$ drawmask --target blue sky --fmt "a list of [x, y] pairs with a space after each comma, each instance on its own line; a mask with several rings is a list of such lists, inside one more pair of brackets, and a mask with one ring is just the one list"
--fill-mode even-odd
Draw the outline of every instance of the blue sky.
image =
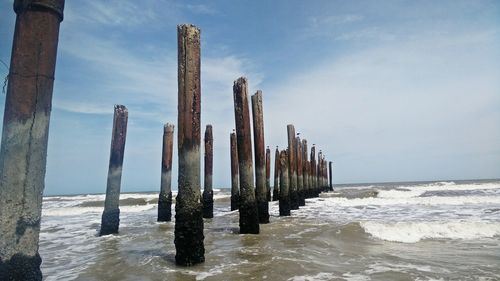
[[[310, 143], [316, 143], [334, 163], [334, 181], [339, 183], [484, 178], [500, 178], [500, 1], [187, 1], [119, 0], [99, 1], [67, 0], [61, 29], [50, 130], [45, 194], [64, 194], [105, 192], [111, 133], [113, 104], [125, 104], [129, 110], [129, 123], [121, 191], [159, 190], [163, 123], [177, 121], [177, 61], [176, 24], [193, 23], [202, 29], [202, 124], [214, 124], [214, 187], [230, 186], [229, 134], [234, 126], [232, 82], [241, 75], [248, 76], [251, 94], [260, 88], [263, 92], [266, 143], [272, 148], [286, 146], [286, 125], [292, 122]], [[15, 18], [11, 1], [0, 0], [0, 59], [9, 64]], [[177, 183], [177, 151], [174, 151], [173, 185]], [[5, 94], [0, 96], [0, 108], [3, 113]], [[0, 65], [0, 75], [7, 75], [7, 70]]]

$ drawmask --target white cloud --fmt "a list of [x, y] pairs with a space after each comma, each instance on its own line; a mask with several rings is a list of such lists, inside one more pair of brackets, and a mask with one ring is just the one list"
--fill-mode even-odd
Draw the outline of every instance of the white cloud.
[[218, 11], [213, 7], [203, 4], [188, 4], [187, 3], [186, 8], [193, 13], [198, 14], [213, 15], [218, 13]]
[[[286, 144], [285, 123], [294, 123], [303, 136], [316, 143], [340, 163], [341, 171], [336, 179], [343, 181], [355, 181], [383, 179], [390, 180], [431, 177], [436, 174], [446, 178], [444, 173], [435, 173], [436, 165], [450, 165], [449, 177], [458, 177], [466, 170], [477, 177], [492, 175], [491, 169], [483, 169], [496, 165], [472, 161], [500, 150], [500, 114], [492, 106], [500, 106], [500, 83], [497, 78], [500, 72], [497, 32], [485, 30], [481, 32], [431, 36], [423, 34], [413, 40], [380, 45], [337, 58], [327, 60], [303, 73], [298, 74], [268, 90], [281, 98], [267, 105], [266, 127], [275, 128], [268, 136], [271, 143]], [[452, 165], [451, 160], [464, 154], [475, 155], [459, 159], [471, 161], [470, 165]], [[489, 159], [499, 164], [500, 159]], [[358, 170], [365, 171], [361, 176]], [[413, 168], [405, 171], [406, 166]]]

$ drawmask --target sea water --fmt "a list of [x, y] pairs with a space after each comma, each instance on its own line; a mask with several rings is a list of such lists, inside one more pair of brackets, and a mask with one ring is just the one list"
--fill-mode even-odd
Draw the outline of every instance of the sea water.
[[229, 191], [224, 189], [215, 191], [214, 219], [205, 219], [205, 263], [191, 267], [175, 266], [174, 222], [156, 223], [158, 193], [127, 193], [120, 196], [121, 221], [119, 234], [102, 237], [97, 236], [103, 209], [104, 195], [89, 195], [44, 197], [40, 244], [40, 253], [43, 259], [42, 268], [44, 280], [306, 280], [500, 280], [500, 181], [486, 181], [461, 181], [348, 185], [335, 186], [335, 192], [324, 193], [318, 198], [306, 199], [306, 206], [292, 212], [291, 217], [279, 217], [277, 202], [270, 202], [271, 223], [262, 225], [260, 235], [238, 235], [238, 211], [230, 211]]

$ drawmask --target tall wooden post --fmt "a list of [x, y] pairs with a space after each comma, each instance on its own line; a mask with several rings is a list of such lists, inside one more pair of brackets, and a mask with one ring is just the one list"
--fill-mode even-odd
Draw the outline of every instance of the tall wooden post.
[[212, 125], [207, 125], [206, 128], [204, 141], [205, 145], [204, 166], [204, 189], [202, 197], [203, 209], [203, 218], [213, 218], [213, 205], [214, 201], [213, 196], [212, 178], [213, 170], [213, 140]]
[[158, 204], [158, 221], [171, 221], [171, 209], [172, 201], [171, 180], [172, 176], [171, 174], [172, 166], [173, 144], [174, 125], [169, 123], [164, 125], [163, 144], [162, 150], [161, 177], [161, 185]]
[[318, 163], [316, 177], [316, 185], [318, 192], [318, 194], [321, 193], [322, 189], [321, 178], [323, 163], [323, 155], [321, 149], [318, 154]]
[[316, 160], [315, 146], [313, 143], [313, 145], [311, 148], [311, 157], [310, 155], [311, 161], [310, 184], [312, 191], [312, 197], [316, 197], [318, 196], [316, 184]]
[[274, 180], [273, 193], [272, 200], [275, 201], [279, 200], [280, 189], [279, 185], [280, 165], [280, 153], [278, 147], [276, 147], [275, 155], [274, 174]]
[[329, 161], [329, 185], [330, 191], [333, 191], [332, 176], [332, 161]]
[[309, 181], [308, 183], [309, 178], [309, 174], [307, 166], [308, 160], [308, 153], [307, 140], [303, 138], [302, 143], [302, 157], [303, 167], [302, 165], [303, 173], [303, 193], [304, 199], [306, 198], [310, 198], [309, 193], [310, 195], [309, 185]]
[[294, 210], [299, 208], [299, 203], [297, 191], [297, 173], [296, 152], [296, 148], [295, 129], [293, 125], [287, 125], [288, 141], [288, 153], [289, 161], [288, 168], [290, 180], [290, 195], [291, 209]]
[[279, 206], [279, 210], [280, 216], [290, 216], [290, 211], [291, 207], [289, 187], [289, 171], [288, 167], [289, 163], [289, 158], [286, 150], [282, 150], [280, 154], [280, 189]]
[[302, 148], [302, 143], [299, 137], [297, 137], [296, 140], [296, 148], [297, 170], [297, 188], [298, 202], [299, 206], [305, 206], [304, 186], [303, 183], [303, 164], [302, 159], [303, 155]]
[[234, 132], [230, 134], [230, 150], [231, 172], [231, 211], [237, 210], [239, 207], [239, 174], [238, 161], [237, 146], [237, 142], [236, 133]]
[[[42, 274], [40, 270], [41, 259], [38, 252], [40, 223], [42, 206], [50, 116], [60, 23], [63, 19], [64, 0], [46, 0], [30, 1], [14, 0], [14, 10], [17, 15], [16, 20], [5, 104], [0, 156], [0, 280], [42, 280]], [[4, 45], [8, 39], [3, 38]], [[6, 17], [2, 24], [6, 24]]]
[[270, 178], [271, 152], [268, 145], [268, 147], [266, 149], [266, 188], [267, 194], [266, 198], [268, 202], [271, 201], [271, 191]]
[[262, 97], [262, 93], [259, 89], [251, 98], [252, 103], [254, 143], [255, 165], [256, 198], [257, 202], [259, 221], [261, 223], [269, 223], [269, 217], [266, 182], [266, 165], [265, 152], [264, 129]]
[[233, 90], [234, 100], [235, 120], [237, 140], [237, 145], [239, 166], [240, 193], [239, 210], [240, 217], [239, 222], [241, 234], [258, 234], [260, 230], [257, 208], [257, 204], [255, 198], [255, 191], [253, 180], [253, 168], [250, 121], [248, 99], [247, 79], [242, 77], [234, 81]]
[[178, 40], [178, 159], [179, 170], [178, 175], [178, 194], [176, 198], [175, 232], [176, 264], [188, 266], [204, 262], [205, 257], [202, 209], [200, 190], [200, 149], [201, 135], [200, 120], [201, 116], [200, 59], [200, 30], [194, 25], [186, 24], [177, 26]]
[[119, 202], [121, 181], [122, 169], [126, 136], [128, 116], [128, 112], [125, 106], [121, 105], [115, 105], [114, 112], [113, 127], [110, 156], [105, 203], [101, 224], [100, 235], [117, 234], [119, 227], [119, 216], [120, 212], [119, 207]]

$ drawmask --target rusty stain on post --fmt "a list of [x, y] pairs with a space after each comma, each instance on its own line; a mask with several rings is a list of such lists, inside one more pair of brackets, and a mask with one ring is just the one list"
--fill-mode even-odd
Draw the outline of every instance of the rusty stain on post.
[[49, 126], [60, 23], [63, 18], [64, 0], [49, 0], [27, 1], [15, 0], [13, 9], [17, 13], [13, 42], [5, 103], [2, 138], [0, 153], [0, 231], [0, 280], [42, 280], [42, 274], [40, 270], [41, 258], [38, 252], [40, 224], [45, 174]]
[[297, 173], [296, 152], [295, 148], [296, 144], [295, 133], [295, 129], [293, 125], [287, 125], [288, 141], [288, 153], [289, 161], [288, 168], [290, 180], [289, 188], [290, 192], [291, 209], [294, 210], [299, 208], [299, 204], [297, 190]]
[[163, 142], [162, 152], [161, 175], [161, 184], [158, 205], [158, 221], [160, 222], [171, 221], [171, 209], [172, 201], [171, 180], [173, 147], [173, 143], [174, 125], [169, 123], [164, 125]]
[[240, 192], [239, 211], [240, 219], [239, 217], [240, 234], [258, 234], [260, 230], [259, 223], [253, 176], [253, 167], [251, 137], [250, 117], [248, 101], [248, 83], [246, 78], [241, 77], [234, 81], [233, 90], [235, 119], [239, 168]]
[[231, 211], [237, 210], [239, 207], [239, 176], [238, 165], [237, 144], [236, 133], [234, 132], [230, 134], [230, 150], [231, 172]]
[[175, 232], [176, 264], [187, 266], [198, 264], [205, 261], [204, 236], [203, 229], [202, 206], [200, 200], [200, 150], [201, 134], [200, 121], [201, 117], [200, 60], [200, 31], [195, 25], [186, 24], [177, 26], [178, 42], [178, 160], [179, 169], [178, 174], [178, 194], [176, 198]]
[[104, 210], [102, 216], [100, 235], [118, 234], [119, 226], [119, 216], [120, 212], [119, 207], [119, 203], [121, 180], [123, 162], [127, 128], [128, 114], [127, 108], [122, 105], [115, 105], [114, 110], [113, 128], [111, 146], [108, 175]]
[[267, 197], [266, 176], [266, 165], [265, 150], [264, 129], [263, 112], [262, 97], [262, 93], [259, 89], [251, 98], [253, 118], [254, 153], [255, 157], [255, 171], [256, 193], [256, 198], [258, 210], [259, 223], [269, 223], [269, 209]]
[[205, 146], [204, 165], [204, 189], [202, 197], [203, 199], [203, 218], [213, 218], [213, 205], [214, 201], [213, 196], [213, 188], [212, 184], [213, 180], [213, 138], [212, 125], [207, 125], [206, 127], [204, 141]]

